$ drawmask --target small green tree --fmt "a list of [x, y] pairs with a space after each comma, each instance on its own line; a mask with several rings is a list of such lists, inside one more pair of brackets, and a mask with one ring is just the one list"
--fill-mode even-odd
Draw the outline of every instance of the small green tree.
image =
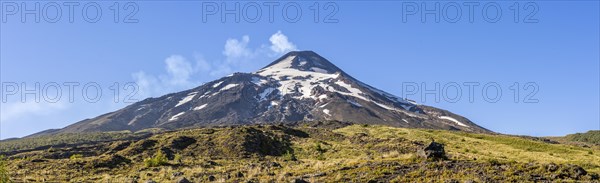
[[148, 158], [144, 160], [144, 163], [146, 167], [155, 167], [164, 165], [168, 164], [168, 159], [164, 153], [160, 150], [158, 150], [156, 154], [151, 158]]
[[11, 182], [10, 178], [8, 174], [8, 171], [6, 167], [5, 157], [3, 155], [1, 156], [0, 157], [0, 183], [11, 183], [12, 181]]

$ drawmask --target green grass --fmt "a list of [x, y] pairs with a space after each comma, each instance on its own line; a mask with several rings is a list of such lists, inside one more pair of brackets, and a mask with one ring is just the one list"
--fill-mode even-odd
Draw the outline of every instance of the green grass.
[[143, 135], [139, 133], [135, 134], [127, 131], [123, 131], [121, 132], [101, 132], [79, 133], [69, 133], [36, 137], [20, 139], [14, 139], [10, 140], [0, 141], [0, 153], [3, 152], [23, 150], [31, 149], [44, 146], [55, 146], [73, 144], [90, 143], [95, 142], [110, 141], [133, 138], [141, 137]]
[[593, 130], [585, 133], [579, 133], [568, 135], [564, 138], [571, 141], [572, 141], [588, 143], [595, 144], [599, 144], [600, 146], [600, 130]]
[[6, 161], [4, 156], [0, 156], [0, 183], [8, 183], [13, 182], [10, 179], [8, 169], [6, 167]]
[[512, 160], [519, 162], [530, 162], [553, 163], [576, 164], [584, 165], [589, 171], [600, 172], [600, 150], [562, 144], [551, 144], [513, 136], [501, 135], [479, 134], [460, 132], [437, 130], [411, 129], [397, 128], [382, 126], [375, 126], [363, 127], [356, 125], [346, 127], [335, 131], [347, 135], [351, 135], [359, 133], [365, 133], [378, 138], [382, 138], [403, 137], [411, 140], [430, 141], [432, 138], [439, 142], [446, 144], [446, 151], [455, 158], [466, 159], [474, 159], [485, 160], [489, 159]]
[[[354, 125], [334, 130], [309, 127], [299, 127], [291, 130], [281, 126], [261, 126], [190, 129], [160, 133], [141, 140], [126, 140], [91, 144], [87, 149], [104, 149], [100, 152], [80, 152], [86, 156], [74, 158], [52, 158], [56, 155], [73, 149], [59, 147], [22, 153], [9, 157], [6, 168], [12, 171], [7, 174], [19, 181], [98, 182], [131, 182], [134, 178], [139, 183], [150, 179], [160, 182], [174, 182], [173, 173], [177, 172], [194, 182], [207, 182], [214, 177], [219, 182], [288, 182], [300, 177], [310, 182], [367, 182], [371, 180], [386, 182], [436, 182], [442, 180], [456, 179], [460, 182], [471, 180], [478, 182], [518, 182], [529, 181], [530, 175], [542, 175], [549, 178], [564, 170], [569, 171], [567, 164], [579, 165], [589, 172], [600, 173], [600, 149], [593, 147], [589, 148], [566, 144], [550, 144], [521, 137], [503, 135], [475, 134], [451, 131], [398, 128], [374, 125]], [[444, 144], [450, 161], [440, 161], [426, 160], [417, 156], [417, 151], [432, 140]], [[192, 138], [196, 141], [183, 149], [173, 148], [178, 146], [172, 143], [177, 139]], [[72, 168], [77, 166], [92, 164], [101, 160], [106, 165], [118, 165], [115, 167], [107, 166], [83, 168]], [[545, 166], [550, 163], [560, 164], [560, 169], [556, 172], [547, 172]], [[128, 159], [116, 158], [105, 152], [110, 152]], [[560, 180], [569, 181], [578, 181], [568, 177]], [[127, 145], [119, 149], [125, 141]], [[296, 135], [304, 133], [308, 135]]]

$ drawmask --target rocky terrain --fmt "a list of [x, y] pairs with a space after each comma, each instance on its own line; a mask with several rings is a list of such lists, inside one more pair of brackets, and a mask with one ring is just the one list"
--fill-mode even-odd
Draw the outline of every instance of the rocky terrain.
[[590, 144], [583, 146], [559, 143], [548, 139], [490, 134], [480, 134], [455, 131], [402, 128], [377, 125], [354, 124], [332, 121], [314, 121], [290, 125], [278, 124], [196, 128], [171, 131], [154, 130], [136, 133], [126, 132], [104, 132], [81, 134], [62, 134], [5, 141], [1, 142], [3, 148], [0, 153], [6, 157], [0, 163], [0, 180], [4, 169], [5, 177], [15, 182], [36, 182], [40, 181], [57, 182], [564, 182], [597, 182], [600, 171], [600, 147]]

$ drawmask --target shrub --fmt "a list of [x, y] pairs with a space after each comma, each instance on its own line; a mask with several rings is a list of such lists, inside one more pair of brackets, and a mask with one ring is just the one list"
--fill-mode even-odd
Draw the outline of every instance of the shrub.
[[0, 183], [8, 183], [13, 182], [10, 179], [9, 174], [8, 176], [8, 171], [6, 167], [5, 157], [3, 155], [1, 156], [0, 157]]
[[168, 164], [168, 159], [164, 153], [162, 151], [158, 150], [156, 154], [151, 158], [145, 159], [144, 161], [144, 165], [147, 167], [155, 167], [164, 165]]
[[289, 151], [286, 151], [285, 155], [284, 153], [283, 155], [283, 159], [287, 161], [297, 161], [297, 159], [294, 153]]
[[316, 151], [320, 153], [321, 154], [326, 152], [326, 150], [322, 148], [321, 143], [317, 142], [316, 144], [315, 142], [315, 147]]
[[182, 156], [180, 154], [176, 154], [174, 157], [174, 161], [177, 163], [181, 164], [182, 162]]
[[488, 163], [489, 163], [494, 166], [501, 165], [502, 164], [499, 160], [495, 159], [488, 159]]
[[83, 158], [83, 155], [81, 154], [74, 154], [70, 156], [70, 158], [71, 160], [75, 160]]

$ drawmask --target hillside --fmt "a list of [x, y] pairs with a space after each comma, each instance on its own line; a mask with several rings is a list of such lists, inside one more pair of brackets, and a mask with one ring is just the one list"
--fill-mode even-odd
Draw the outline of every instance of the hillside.
[[[291, 182], [428, 182], [433, 181], [464, 182], [468, 181], [481, 182], [523, 182], [559, 180], [570, 181], [597, 182], [600, 171], [600, 150], [598, 146], [584, 147], [565, 144], [557, 144], [534, 138], [487, 134], [478, 134], [454, 131], [403, 128], [375, 125], [355, 125], [331, 121], [298, 124], [294, 126], [280, 125], [256, 125], [221, 127], [211, 127], [170, 131], [156, 131], [141, 137], [133, 133], [118, 132], [122, 138], [106, 141], [95, 140], [77, 141], [75, 145], [63, 144], [59, 146], [33, 149], [18, 143], [30, 143], [44, 139], [48, 141], [65, 136], [48, 136], [36, 139], [21, 139], [0, 142], [3, 150], [0, 154], [7, 155], [6, 168], [10, 177], [15, 181], [60, 181], [105, 182], [109, 180], [115, 182], [145, 182], [149, 180], [160, 182], [180, 182], [184, 179], [193, 182]], [[420, 152], [433, 140], [444, 145], [446, 158], [424, 158]], [[4, 146], [9, 143], [22, 149], [9, 149]]]
[[600, 130], [592, 130], [585, 133], [579, 133], [568, 135], [565, 138], [565, 140], [577, 142], [589, 143], [590, 144], [600, 145]]

